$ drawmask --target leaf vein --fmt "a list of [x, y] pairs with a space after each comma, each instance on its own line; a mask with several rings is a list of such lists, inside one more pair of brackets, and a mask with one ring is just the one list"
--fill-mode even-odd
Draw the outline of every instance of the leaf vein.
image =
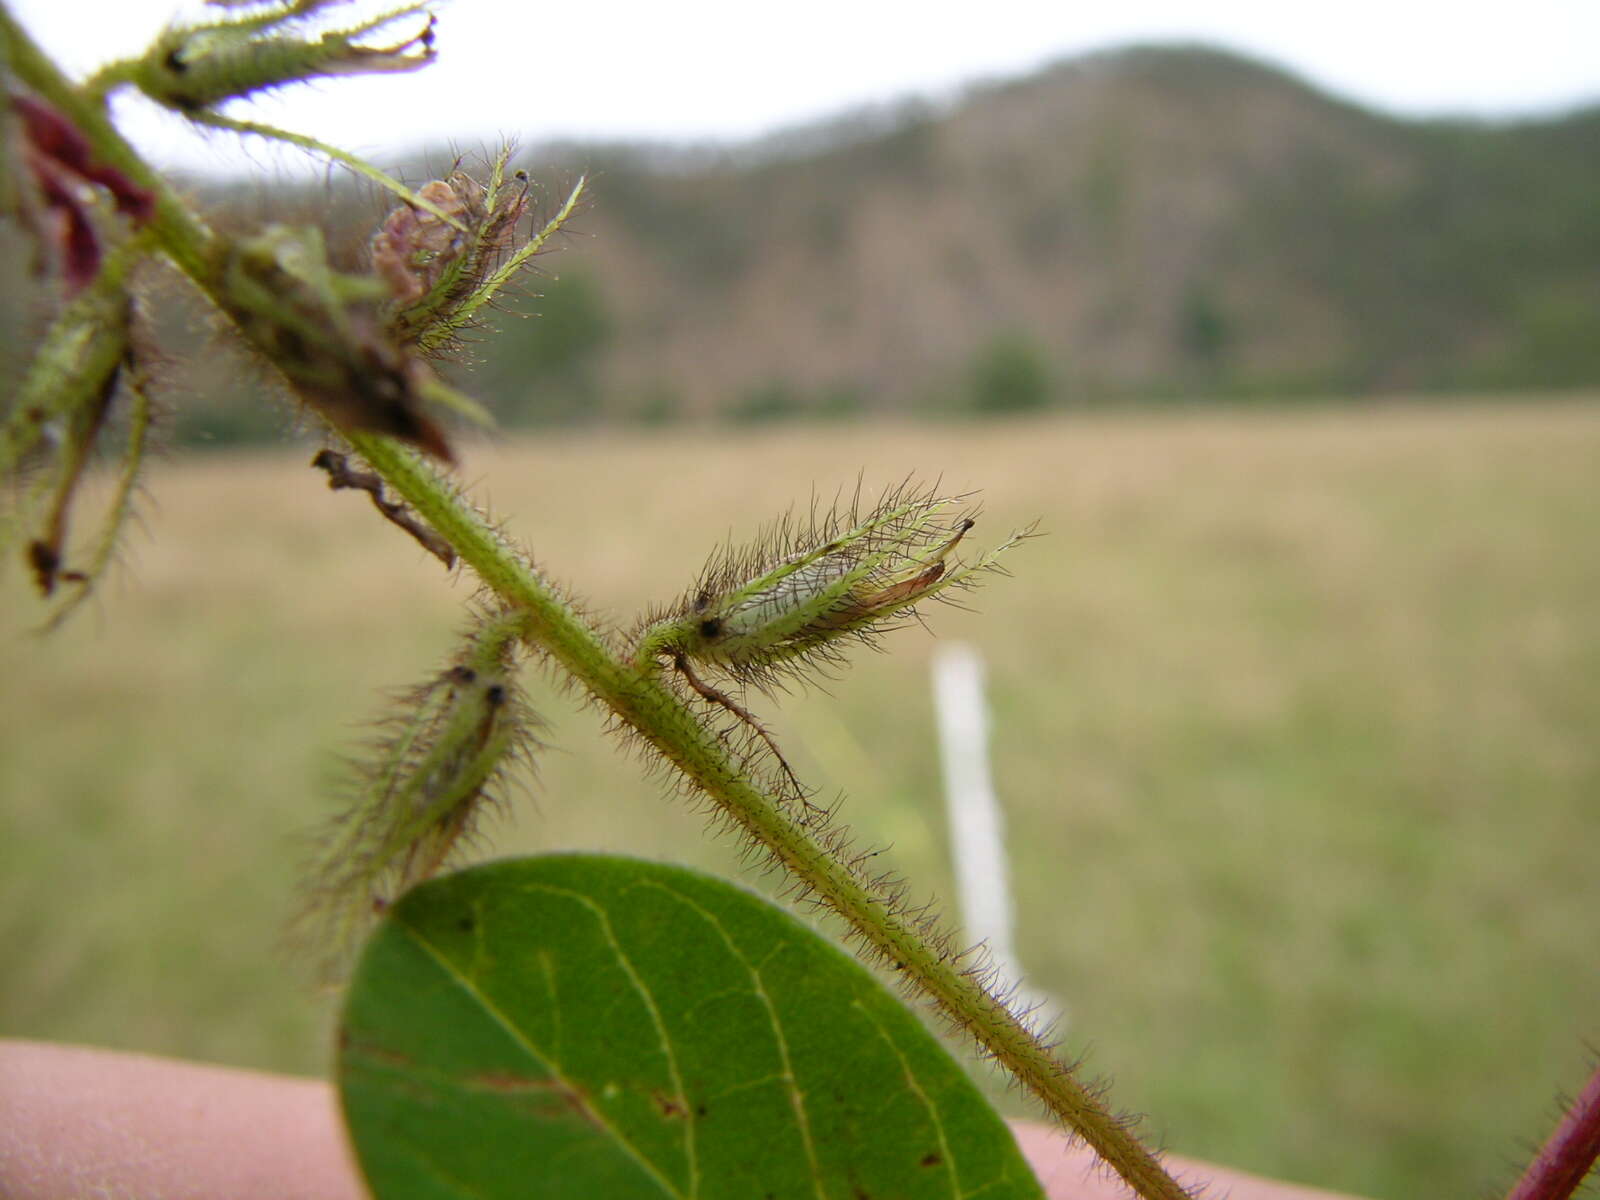
[[[582, 1094], [582, 1087], [570, 1079], [527, 1038], [519, 1027], [447, 956], [416, 927], [402, 922], [396, 924], [443, 970], [447, 977], [471, 997], [535, 1062], [575, 1094]], [[586, 1105], [586, 1113], [612, 1136], [616, 1144], [628, 1154], [669, 1196], [681, 1197], [685, 1196], [639, 1148], [634, 1145], [618, 1126], [606, 1119], [602, 1111]]]
[[[644, 881], [638, 886], [658, 889], [667, 893], [699, 915], [721, 938], [732, 957], [744, 967], [751, 977], [753, 991], [766, 1010], [783, 1070], [780, 1077], [785, 1081], [812, 1179], [814, 1194], [821, 1200], [828, 1200], [805, 1105], [805, 1095], [795, 1075], [787, 1041], [777, 1009], [766, 989], [760, 968], [752, 962], [729, 934], [717, 915], [683, 892], [655, 881]], [[769, 955], [763, 961], [763, 965], [774, 956]]]

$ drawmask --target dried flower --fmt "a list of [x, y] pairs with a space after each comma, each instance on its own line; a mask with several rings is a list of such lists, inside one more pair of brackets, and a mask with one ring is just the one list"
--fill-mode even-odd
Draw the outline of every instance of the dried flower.
[[[457, 169], [445, 180], [432, 180], [418, 189], [418, 196], [438, 212], [405, 202], [391, 211], [370, 242], [373, 271], [389, 288], [390, 327], [399, 341], [419, 344], [430, 353], [450, 343], [462, 306], [475, 295], [512, 250], [518, 224], [527, 211], [527, 185], [507, 187], [504, 170], [510, 153], [506, 148], [496, 159], [486, 184]], [[443, 337], [429, 336], [440, 330], [447, 331]]]

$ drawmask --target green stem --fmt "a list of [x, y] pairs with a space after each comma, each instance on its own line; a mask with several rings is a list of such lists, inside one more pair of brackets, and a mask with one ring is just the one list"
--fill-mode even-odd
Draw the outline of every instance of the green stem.
[[654, 670], [619, 659], [599, 632], [545, 582], [500, 535], [415, 453], [386, 437], [354, 433], [350, 442], [395, 491], [456, 548], [458, 554], [499, 597], [529, 613], [528, 635], [719, 806], [723, 812], [762, 845], [887, 962], [893, 964], [950, 1019], [960, 1025], [1147, 1200], [1177, 1200], [1188, 1195], [1134, 1135], [1128, 1131], [1012, 1011], [942, 947], [942, 939], [881, 896], [776, 800], [751, 783], [747, 773], [681, 698], [663, 684]]

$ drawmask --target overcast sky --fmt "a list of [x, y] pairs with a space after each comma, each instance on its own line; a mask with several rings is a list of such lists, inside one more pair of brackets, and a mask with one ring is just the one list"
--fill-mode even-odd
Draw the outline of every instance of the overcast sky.
[[[1600, 0], [1354, 0], [1315, 6], [1272, 0], [1122, 0], [1098, 4], [993, 0], [965, 4], [816, 0], [805, 2], [533, 3], [528, 0], [449, 0], [439, 6], [438, 63], [417, 75], [310, 84], [252, 105], [249, 116], [313, 134], [377, 158], [389, 147], [426, 141], [471, 149], [510, 134], [530, 143], [552, 138], [740, 140], [858, 106], [913, 95], [947, 97], [964, 83], [1027, 71], [1057, 58], [1136, 41], [1201, 40], [1265, 58], [1348, 98], [1397, 114], [1510, 117], [1551, 113], [1600, 99]], [[80, 72], [142, 47], [176, 10], [194, 13], [200, 6], [165, 0], [9, 0], [39, 39]], [[159, 160], [184, 165], [279, 161], [271, 150], [236, 158], [224, 137], [195, 138], [131, 101], [118, 105], [124, 127]]]

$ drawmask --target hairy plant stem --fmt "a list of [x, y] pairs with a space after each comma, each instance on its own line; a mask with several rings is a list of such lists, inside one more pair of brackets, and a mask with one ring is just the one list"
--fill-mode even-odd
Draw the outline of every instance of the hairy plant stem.
[[[1082, 1084], [1029, 1026], [984, 985], [981, 972], [950, 953], [924, 924], [900, 911], [810, 833], [802, 819], [785, 811], [782, 799], [763, 790], [714, 733], [655, 671], [616, 655], [599, 632], [538, 575], [492, 526], [419, 456], [390, 438], [368, 433], [346, 433], [351, 443], [383, 480], [449, 543], [489, 589], [525, 615], [524, 636], [562, 665], [599, 700], [677, 768], [883, 959], [1003, 1066], [1146, 1200], [1180, 1200], [1189, 1195], [1162, 1167], [1154, 1155]], [[72, 84], [32, 42], [0, 1], [0, 39], [15, 74], [75, 123], [102, 159], [157, 196], [152, 229], [164, 253], [209, 296], [218, 300], [213, 235], [120, 136], [95, 98]]]
[[0, 45], [5, 46], [13, 73], [74, 124], [92, 145], [100, 162], [115, 168], [155, 196], [156, 212], [152, 224], [162, 248], [185, 273], [198, 282], [210, 279], [213, 235], [159, 174], [147, 165], [116, 129], [103, 107], [104, 95], [97, 98], [72, 83], [26, 33], [4, 4], [0, 1]]
[[651, 671], [617, 656], [598, 631], [547, 585], [479, 514], [412, 451], [381, 435], [353, 434], [350, 442], [382, 478], [447, 541], [493, 592], [527, 613], [526, 636], [557, 660], [598, 699], [670, 761], [884, 959], [899, 966], [904, 976], [1097, 1152], [1138, 1194], [1151, 1200], [1175, 1200], [1188, 1195], [1151, 1154], [1018, 1016], [969, 971], [940, 951], [914, 923], [892, 909], [771, 796], [758, 787], [695, 713]]
[[1600, 1159], [1600, 1066], [1597, 1066], [1577, 1098], [1569, 1105], [1550, 1136], [1537, 1152], [1521, 1178], [1507, 1196], [1507, 1200], [1565, 1200], [1574, 1194]]

